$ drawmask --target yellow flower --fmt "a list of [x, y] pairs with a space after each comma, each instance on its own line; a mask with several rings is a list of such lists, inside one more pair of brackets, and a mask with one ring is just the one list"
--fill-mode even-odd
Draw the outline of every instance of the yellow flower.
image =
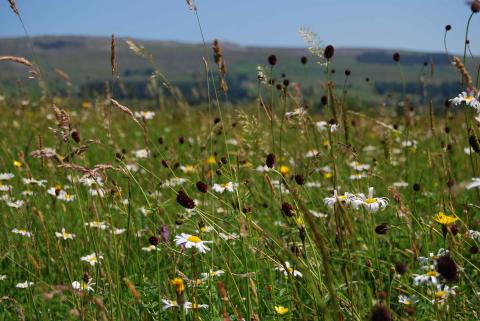
[[87, 109], [92, 107], [92, 103], [90, 101], [86, 100], [85, 99], [82, 103], [82, 108], [83, 108]]
[[185, 290], [185, 285], [183, 279], [177, 277], [171, 280], [170, 279], [170, 284], [176, 287], [176, 292], [179, 294], [183, 293]]
[[215, 158], [215, 156], [211, 155], [213, 156], [209, 156], [207, 159], [207, 164], [212, 165], [216, 164], [217, 162]]
[[288, 308], [280, 305], [281, 306], [275, 306], [274, 308], [277, 314], [282, 315], [286, 314], [289, 310]]
[[295, 220], [295, 221], [298, 226], [302, 226], [304, 225], [304, 221], [303, 218], [299, 217], [298, 216]]
[[438, 212], [433, 218], [435, 221], [443, 225], [449, 225], [453, 223], [458, 220], [458, 217], [454, 216], [449, 216], [447, 215], [443, 212]]
[[327, 173], [323, 173], [325, 174], [323, 175], [325, 179], [329, 179], [333, 177], [333, 173], [329, 172], [325, 172]]
[[20, 168], [24, 165], [22, 163], [18, 161], [14, 161], [13, 164], [15, 167]]
[[282, 165], [279, 170], [281, 174], [285, 175], [289, 173], [290, 170], [288, 166], [284, 165]]

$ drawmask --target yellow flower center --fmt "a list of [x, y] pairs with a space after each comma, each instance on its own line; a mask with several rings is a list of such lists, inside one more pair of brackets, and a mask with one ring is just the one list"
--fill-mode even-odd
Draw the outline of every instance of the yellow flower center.
[[377, 202], [376, 198], [367, 198], [364, 202], [367, 204], [372, 204]]
[[473, 96], [469, 95], [465, 97], [465, 101], [468, 102], [472, 101], [474, 98]]
[[440, 292], [436, 292], [435, 295], [436, 298], [443, 298], [447, 293], [447, 291], [438, 291]]
[[188, 236], [187, 241], [194, 243], [199, 243], [203, 241], [197, 236], [193, 235], [189, 236], [189, 238]]
[[425, 274], [428, 276], [434, 276], [434, 277], [438, 276], [438, 272], [434, 271], [429, 271]]

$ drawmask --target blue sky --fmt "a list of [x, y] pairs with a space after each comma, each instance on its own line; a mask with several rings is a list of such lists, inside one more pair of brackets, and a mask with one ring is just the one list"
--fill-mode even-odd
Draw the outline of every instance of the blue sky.
[[[331, 43], [338, 47], [367, 47], [443, 51], [443, 40], [444, 26], [450, 23], [453, 27], [448, 39], [450, 51], [459, 52], [463, 50], [464, 31], [470, 11], [464, 0], [342, 0], [197, 0], [201, 22], [208, 41], [214, 38], [246, 45], [273, 46], [304, 46], [298, 32], [299, 27], [306, 26], [316, 32], [325, 43]], [[187, 7], [185, 0], [15, 0], [31, 35], [115, 35], [149, 39], [172, 40], [197, 42], [201, 40], [194, 14]], [[0, 0], [0, 37], [23, 36], [23, 30], [8, 6], [8, 0]], [[480, 13], [473, 18], [471, 37], [472, 50], [476, 53], [480, 52], [480, 22]]]

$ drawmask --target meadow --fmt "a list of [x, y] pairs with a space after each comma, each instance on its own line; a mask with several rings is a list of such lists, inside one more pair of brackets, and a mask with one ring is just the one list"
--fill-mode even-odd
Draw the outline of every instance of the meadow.
[[[301, 320], [480, 320], [480, 225], [479, 208], [480, 193], [478, 67], [473, 55], [449, 56], [458, 85], [458, 97], [431, 97], [426, 89], [421, 97], [390, 95], [369, 104], [349, 98], [348, 82], [353, 70], [336, 70], [338, 82], [331, 80], [336, 48], [321, 44], [312, 31], [302, 30], [310, 53], [298, 59], [299, 68], [321, 70], [308, 76], [320, 79], [322, 95], [308, 98], [302, 91], [302, 78], [282, 74], [282, 61], [273, 52], [258, 63], [255, 100], [235, 105], [229, 102], [228, 70], [221, 43], [204, 44], [205, 103], [193, 107], [155, 63], [153, 56], [140, 44], [129, 40], [128, 48], [154, 69], [148, 82], [168, 92], [161, 104], [154, 100], [120, 100], [113, 88], [119, 83], [117, 41], [112, 35], [109, 59], [112, 78], [106, 81], [104, 91], [86, 99], [50, 89], [44, 71], [36, 65], [34, 57], [0, 56], [0, 64], [12, 64], [37, 87], [37, 94], [0, 95], [0, 204], [1, 224], [0, 289], [0, 320], [216, 320], [220, 321]], [[389, 68], [397, 71], [398, 82], [402, 82], [402, 55], [394, 53]], [[434, 66], [424, 65], [424, 84], [435, 79]], [[480, 10], [480, 1], [473, 1], [471, 18]], [[315, 99], [323, 107], [313, 110], [307, 102]], [[13, 1], [9, 1], [14, 13], [21, 17]], [[71, 77], [64, 73], [62, 78], [68, 86]], [[187, 1], [195, 15], [194, 3]]]

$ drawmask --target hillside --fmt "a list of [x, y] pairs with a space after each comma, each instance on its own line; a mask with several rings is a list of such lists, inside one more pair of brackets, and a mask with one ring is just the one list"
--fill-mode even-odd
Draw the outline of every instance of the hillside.
[[[110, 61], [110, 38], [67, 36], [49, 37], [34, 37], [31, 41], [33, 49], [25, 38], [0, 39], [0, 55], [10, 55], [23, 56], [37, 62], [46, 73], [53, 87], [61, 90], [64, 83], [55, 73], [53, 69], [58, 68], [66, 72], [71, 78], [75, 94], [82, 96], [102, 89], [104, 81], [111, 80]], [[228, 80], [230, 84], [232, 100], [246, 98], [250, 89], [255, 88], [256, 65], [266, 63], [266, 58], [273, 53], [277, 54], [279, 63], [275, 70], [278, 78], [282, 72], [292, 81], [304, 79], [303, 87], [317, 88], [317, 80], [323, 79], [323, 71], [315, 62], [315, 58], [304, 48], [276, 48], [246, 47], [221, 42], [228, 67]], [[340, 85], [344, 83], [344, 69], [349, 69], [353, 72], [349, 82], [352, 92], [359, 94], [385, 93], [391, 91], [400, 93], [403, 89], [400, 71], [391, 59], [393, 51], [378, 49], [351, 49], [341, 48], [336, 50], [333, 67], [337, 71], [334, 76], [334, 81]], [[203, 56], [212, 54], [209, 44], [207, 50], [200, 44], [189, 44], [170, 41], [134, 41], [143, 44], [155, 59], [158, 68], [189, 97], [194, 86], [202, 87], [204, 78], [204, 69]], [[422, 87], [419, 81], [422, 70], [430, 77], [431, 67], [424, 68], [424, 62], [433, 62], [435, 66], [435, 77], [430, 86], [436, 96], [449, 95], [456, 90], [450, 84], [458, 79], [445, 55], [436, 53], [401, 52], [402, 68], [407, 84], [406, 88], [409, 93], [422, 93]], [[124, 39], [117, 39], [117, 57], [120, 79], [124, 86], [125, 95], [142, 99], [146, 94], [146, 84], [154, 68], [142, 58], [135, 55], [128, 47]], [[3, 62], [0, 66], [0, 91], [14, 93], [20, 84], [28, 86], [29, 81], [22, 67]], [[310, 59], [305, 69], [300, 63], [300, 57], [305, 55]], [[369, 84], [364, 80], [370, 78]]]

